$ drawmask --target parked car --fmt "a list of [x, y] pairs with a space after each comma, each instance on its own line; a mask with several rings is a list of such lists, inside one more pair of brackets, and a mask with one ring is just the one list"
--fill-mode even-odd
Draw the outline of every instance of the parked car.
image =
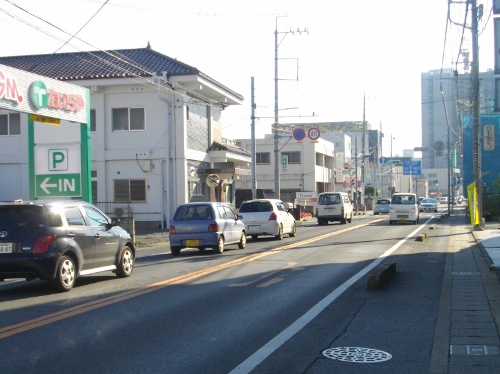
[[244, 201], [241, 205], [238, 212], [238, 216], [244, 223], [248, 234], [251, 235], [252, 239], [256, 239], [260, 236], [265, 235], [272, 235], [279, 240], [283, 239], [284, 234], [288, 234], [291, 238], [296, 235], [296, 224], [294, 216], [290, 212], [282, 201], [277, 199], [257, 199], [253, 200]]
[[225, 245], [234, 244], [238, 244], [239, 249], [244, 249], [246, 245], [246, 231], [244, 223], [239, 219], [230, 206], [224, 203], [216, 202], [199, 202], [195, 203], [188, 203], [179, 205], [170, 224], [169, 233], [169, 239], [171, 252], [173, 256], [178, 256], [182, 248], [198, 248], [201, 252], [208, 248], [213, 248], [216, 253], [220, 254], [224, 252]]
[[448, 202], [448, 198], [446, 197], [440, 197], [439, 200], [440, 204], [447, 204]]
[[120, 277], [127, 277], [132, 274], [135, 256], [135, 249], [130, 234], [119, 226], [119, 220], [113, 220], [96, 207], [85, 202], [71, 201], [39, 201], [0, 203], [0, 281], [10, 278], [40, 279], [49, 281], [57, 291], [68, 291], [73, 288], [78, 277], [104, 271], [113, 271]]
[[390, 199], [382, 198], [383, 199], [378, 199], [374, 207], [374, 215], [383, 214], [389, 214], [390, 210], [390, 204], [391, 200]]
[[426, 198], [421, 201], [419, 205], [419, 211], [422, 212], [437, 212], [437, 204], [435, 200], [436, 199]]

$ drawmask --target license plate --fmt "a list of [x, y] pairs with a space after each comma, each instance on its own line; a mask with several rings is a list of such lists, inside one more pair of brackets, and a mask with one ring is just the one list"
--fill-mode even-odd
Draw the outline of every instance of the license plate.
[[398, 219], [401, 221], [406, 221], [406, 217], [402, 217]]
[[249, 226], [248, 229], [248, 231], [258, 231], [260, 228], [260, 226], [256, 225], [252, 225], [254, 226]]
[[12, 253], [12, 243], [0, 243], [0, 253]]
[[199, 240], [186, 240], [186, 246], [191, 247], [195, 247], [199, 246]]

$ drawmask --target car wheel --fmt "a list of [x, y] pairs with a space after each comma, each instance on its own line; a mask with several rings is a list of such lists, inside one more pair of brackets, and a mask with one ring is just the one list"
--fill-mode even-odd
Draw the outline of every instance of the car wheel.
[[68, 256], [62, 256], [61, 260], [58, 266], [56, 277], [52, 283], [53, 286], [57, 291], [64, 292], [70, 291], [73, 287], [75, 283], [76, 279], [76, 271], [75, 264], [72, 258]]
[[120, 255], [120, 263], [118, 264], [116, 273], [118, 277], [128, 277], [132, 274], [133, 270], [134, 260], [134, 256], [132, 251], [130, 247], [126, 246], [125, 245]]
[[221, 236], [220, 235], [218, 240], [217, 241], [217, 245], [213, 248], [215, 249], [215, 253], [222, 254], [220, 253], [224, 252], [224, 238]]
[[238, 248], [240, 249], [244, 249], [246, 246], [246, 233], [244, 232], [242, 232], [240, 240], [238, 244]]
[[175, 246], [171, 246], [171, 254], [174, 256], [179, 256], [181, 248], [182, 247]]
[[217, 242], [217, 244], [214, 248], [216, 253], [221, 254], [224, 252], [224, 238], [221, 236], [219, 236], [219, 238]]
[[347, 221], [346, 217], [342, 217], [340, 221], [341, 224], [346, 224], [347, 222]]
[[379, 213], [374, 212], [374, 215], [378, 215]]
[[253, 234], [252, 236], [251, 234], [252, 239], [255, 240], [258, 238], [258, 235]]
[[295, 221], [292, 226], [291, 232], [290, 232], [289, 236], [291, 237], [295, 237], [296, 235], [296, 226]]
[[348, 220], [349, 223], [352, 223], [352, 214], [351, 212], [350, 218]]
[[391, 220], [389, 220], [389, 224], [392, 225], [393, 223], [393, 221]]
[[274, 237], [278, 240], [282, 240], [283, 238], [283, 227], [281, 223], [279, 226], [279, 230], [277, 235]]

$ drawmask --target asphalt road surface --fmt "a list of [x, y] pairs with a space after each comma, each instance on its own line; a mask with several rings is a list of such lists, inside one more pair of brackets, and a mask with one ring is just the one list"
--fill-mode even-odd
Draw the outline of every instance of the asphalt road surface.
[[[224, 254], [218, 255], [210, 250], [185, 249], [177, 258], [171, 255], [167, 244], [139, 249], [133, 276], [120, 280], [111, 272], [79, 279], [74, 289], [68, 293], [55, 293], [42, 281], [7, 281], [0, 284], [0, 349], [2, 356], [1, 373], [184, 373], [382, 373], [395, 372], [427, 373], [429, 366], [450, 226], [437, 215], [421, 213], [421, 223], [389, 225], [387, 216], [362, 215], [354, 217], [352, 224], [319, 226], [312, 219], [297, 228], [297, 237], [278, 241], [273, 238], [248, 239], [245, 250], [237, 249], [237, 245], [226, 246]], [[369, 275], [382, 263], [395, 263], [398, 270], [385, 287], [375, 290], [366, 288]], [[427, 232], [428, 240], [421, 242], [415, 239], [421, 232]]]

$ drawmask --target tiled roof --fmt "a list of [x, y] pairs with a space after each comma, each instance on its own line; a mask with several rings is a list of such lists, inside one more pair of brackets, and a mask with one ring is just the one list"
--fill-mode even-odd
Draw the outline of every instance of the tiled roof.
[[201, 74], [197, 69], [153, 50], [148, 46], [147, 48], [105, 51], [98, 51], [21, 56], [0, 57], [0, 64], [48, 77], [64, 81], [111, 78], [118, 78], [138, 76], [162, 75], [165, 71], [168, 76], [172, 75]]
[[238, 154], [242, 154], [246, 156], [251, 156], [251, 152], [248, 151], [240, 147], [226, 144], [219, 143], [214, 141], [207, 151], [229, 151]]

